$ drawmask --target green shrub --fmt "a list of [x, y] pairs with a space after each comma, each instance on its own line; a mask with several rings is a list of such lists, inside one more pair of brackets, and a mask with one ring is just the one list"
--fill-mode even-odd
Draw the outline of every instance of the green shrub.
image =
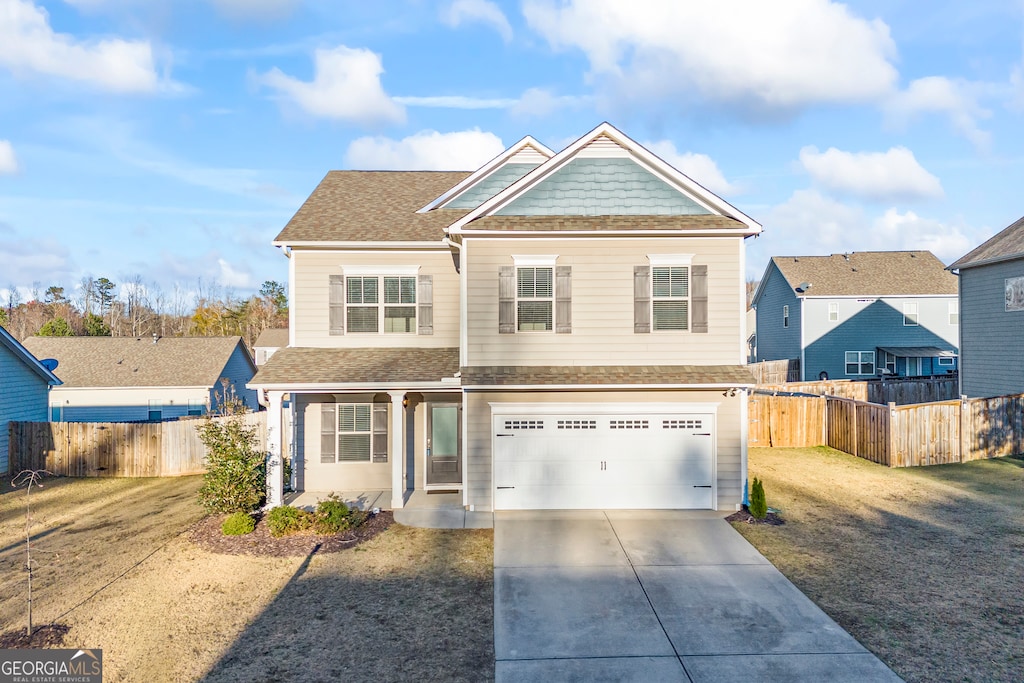
[[236, 512], [227, 517], [222, 524], [222, 533], [229, 536], [250, 534], [255, 530], [255, 519], [249, 514], [241, 512]]
[[350, 528], [352, 519], [352, 511], [337, 495], [332, 493], [325, 499], [318, 503], [315, 514], [316, 521], [315, 526], [316, 532], [324, 534], [337, 533]]
[[265, 499], [266, 471], [265, 454], [257, 448], [257, 432], [255, 427], [246, 427], [238, 418], [219, 422], [207, 418], [198, 430], [200, 439], [207, 449], [205, 461], [207, 470], [199, 494], [199, 502], [208, 512], [221, 513], [250, 512], [261, 506]]
[[749, 504], [748, 506], [750, 514], [757, 519], [764, 519], [767, 514], [767, 506], [765, 492], [761, 481], [755, 477], [751, 486], [749, 497]]
[[313, 513], [289, 506], [280, 506], [272, 509], [268, 512], [265, 519], [269, 530], [272, 536], [277, 537], [295, 533], [309, 529], [315, 520]]

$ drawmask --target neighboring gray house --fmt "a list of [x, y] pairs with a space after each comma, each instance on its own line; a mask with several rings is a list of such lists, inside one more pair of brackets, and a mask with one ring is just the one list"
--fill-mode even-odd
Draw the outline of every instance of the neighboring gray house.
[[884, 375], [907, 377], [944, 374], [956, 372], [959, 334], [957, 280], [934, 255], [927, 251], [859, 252], [826, 256], [772, 257], [753, 299], [757, 320], [757, 361], [800, 358], [802, 379], [864, 379]]
[[950, 270], [958, 272], [960, 281], [961, 392], [974, 398], [1024, 393], [1024, 219], [1023, 217], [949, 266]]
[[8, 423], [12, 421], [47, 421], [48, 394], [51, 386], [61, 384], [60, 380], [21, 344], [8, 333], [6, 329], [0, 326], [0, 473], [8, 472], [8, 444], [9, 436]]
[[259, 410], [256, 392], [245, 387], [257, 369], [240, 337], [162, 338], [152, 337], [30, 337], [23, 344], [39, 357], [54, 358], [59, 362], [57, 370], [64, 384], [50, 393], [50, 421], [83, 422], [117, 422], [166, 420], [218, 410], [226, 394], [237, 397], [251, 410]]
[[289, 330], [286, 328], [269, 328], [261, 332], [253, 346], [255, 363], [257, 367], [264, 365], [277, 350], [288, 346], [289, 340]]

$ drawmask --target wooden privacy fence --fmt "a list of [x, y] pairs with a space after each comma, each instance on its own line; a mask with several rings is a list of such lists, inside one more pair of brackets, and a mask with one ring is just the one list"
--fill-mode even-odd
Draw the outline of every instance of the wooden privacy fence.
[[[10, 422], [9, 472], [14, 473], [27, 469], [45, 469], [56, 475], [84, 477], [157, 477], [203, 473], [206, 448], [199, 439], [198, 429], [204, 419], [190, 419], [176, 421], [143, 423], [50, 423]], [[211, 418], [218, 422], [239, 418], [248, 426], [257, 428], [259, 448], [266, 449], [266, 412], [256, 412], [233, 417]]]
[[754, 377], [757, 384], [778, 384], [799, 381], [800, 377], [800, 359], [786, 359], [784, 360], [764, 361], [747, 365], [748, 369]]
[[900, 406], [893, 403], [881, 405], [834, 396], [773, 396], [754, 393], [749, 398], [749, 431], [748, 442], [749, 446], [798, 447], [825, 445], [889, 467], [908, 467], [962, 462], [1024, 453], [1024, 394], [990, 398], [966, 399]]
[[758, 386], [760, 390], [835, 396], [872, 403], [905, 405], [958, 399], [958, 380], [956, 376], [949, 377], [866, 380], [833, 380], [806, 382], [790, 382], [782, 384], [766, 383]]

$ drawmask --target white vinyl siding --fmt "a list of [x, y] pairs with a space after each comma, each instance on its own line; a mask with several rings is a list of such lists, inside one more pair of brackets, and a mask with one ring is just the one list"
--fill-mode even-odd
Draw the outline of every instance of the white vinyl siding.
[[828, 304], [828, 318], [829, 322], [837, 322], [839, 318], [839, 306], [838, 302], [833, 302]]
[[[680, 238], [609, 240], [467, 238], [464, 250], [467, 302], [467, 365], [508, 365], [513, 358], [516, 365], [639, 364], [737, 364], [745, 355], [745, 340], [740, 331], [744, 308], [739, 239]], [[707, 333], [687, 335], [684, 343], [677, 334], [638, 334], [636, 327], [635, 269], [648, 263], [651, 254], [694, 253], [693, 263], [707, 266]], [[556, 334], [501, 333], [499, 323], [499, 270], [512, 265], [512, 255], [548, 255], [557, 252], [556, 281], [560, 267], [571, 267], [571, 333], [559, 334], [558, 299], [556, 303]], [[695, 329], [695, 282], [691, 281], [690, 326]], [[510, 332], [515, 332], [515, 315], [509, 316]], [[696, 264], [689, 270], [693, 280]], [[650, 311], [650, 303], [645, 301], [645, 311]]]
[[689, 268], [684, 266], [657, 266], [652, 268], [652, 321], [654, 330], [689, 330]]
[[518, 331], [549, 331], [553, 330], [554, 286], [554, 267], [518, 267], [517, 272], [517, 291], [516, 310]]
[[[294, 346], [307, 347], [349, 348], [368, 346], [367, 333], [349, 335], [344, 324], [344, 278], [364, 275], [367, 269], [379, 267], [380, 276], [404, 275], [409, 267], [418, 267], [421, 280], [427, 275], [432, 278], [429, 294], [432, 298], [428, 301], [421, 284], [416, 291], [419, 334], [414, 326], [411, 333], [384, 333], [384, 321], [378, 317], [380, 341], [372, 342], [393, 347], [457, 347], [459, 343], [459, 276], [454, 267], [450, 250], [406, 251], [390, 253], [369, 253], [294, 249], [292, 254], [295, 264], [292, 316], [295, 336]], [[333, 274], [341, 280], [338, 287], [342, 311], [336, 321], [340, 327], [337, 333], [331, 334], [330, 278]], [[363, 272], [343, 275], [346, 266], [363, 268]], [[397, 273], [388, 273], [389, 266], [401, 270]]]
[[873, 375], [875, 372], [875, 355], [874, 351], [845, 351], [845, 357], [846, 375]]
[[917, 302], [905, 302], [903, 305], [903, 326], [918, 326], [919, 322], [919, 307]]

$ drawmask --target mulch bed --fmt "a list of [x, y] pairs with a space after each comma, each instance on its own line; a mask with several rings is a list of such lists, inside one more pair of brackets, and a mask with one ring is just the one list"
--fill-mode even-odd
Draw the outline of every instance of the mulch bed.
[[189, 540], [208, 551], [221, 554], [279, 557], [308, 555], [314, 552], [323, 553], [339, 552], [356, 546], [380, 534], [394, 523], [391, 511], [381, 511], [375, 515], [371, 515], [358, 527], [336, 534], [320, 535], [312, 532], [295, 534], [274, 538], [262, 518], [258, 519], [255, 529], [250, 535], [226, 536], [221, 531], [221, 525], [227, 515], [212, 515], [197, 522], [190, 530], [188, 536]]
[[755, 524], [775, 526], [780, 526], [786, 523], [776, 512], [768, 512], [766, 518], [762, 520], [757, 519], [750, 514], [748, 510], [744, 508], [725, 518], [728, 522], [741, 522], [749, 524]]
[[26, 637], [25, 629], [3, 632], [0, 636], [0, 649], [56, 648], [62, 645], [66, 634], [69, 630], [69, 626], [62, 624], [47, 624], [34, 627], [31, 638]]

